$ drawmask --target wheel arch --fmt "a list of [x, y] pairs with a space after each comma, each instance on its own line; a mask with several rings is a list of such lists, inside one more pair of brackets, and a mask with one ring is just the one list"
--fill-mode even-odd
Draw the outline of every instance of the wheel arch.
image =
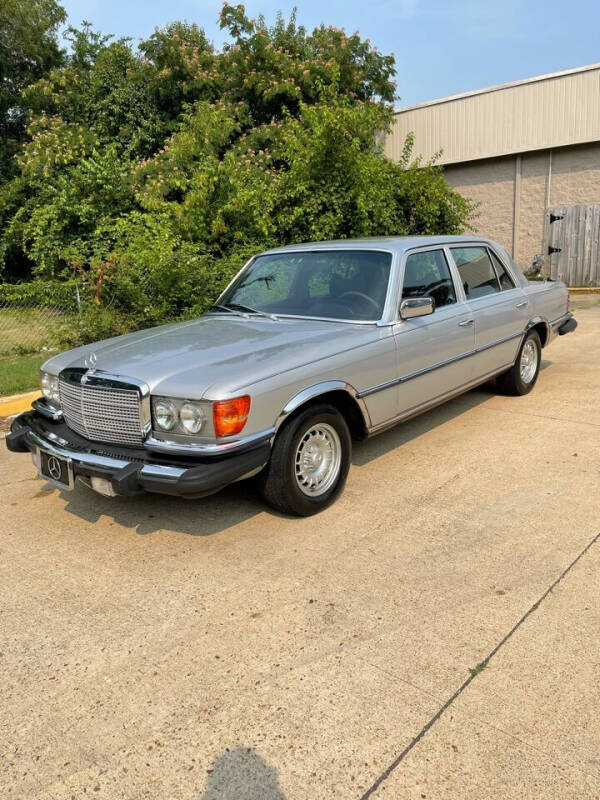
[[280, 413], [275, 423], [276, 431], [299, 411], [316, 400], [330, 403], [336, 407], [344, 417], [348, 425], [353, 439], [361, 439], [367, 437], [371, 422], [369, 414], [364, 400], [358, 397], [358, 393], [354, 387], [342, 380], [330, 380], [312, 385], [295, 394], [286, 404]]
[[539, 316], [531, 319], [528, 323], [526, 329], [526, 333], [533, 329], [537, 331], [540, 338], [542, 349], [547, 344], [550, 334], [550, 327], [548, 321], [544, 318]]

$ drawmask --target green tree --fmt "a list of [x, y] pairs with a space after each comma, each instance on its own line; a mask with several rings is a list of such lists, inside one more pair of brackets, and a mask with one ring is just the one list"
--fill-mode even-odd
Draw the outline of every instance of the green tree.
[[224, 6], [219, 22], [231, 38], [221, 52], [216, 52], [198, 26], [178, 22], [156, 32], [135, 50], [129, 40], [114, 41], [93, 32], [87, 23], [80, 30], [70, 29], [71, 49], [64, 62], [28, 88], [22, 97], [30, 112], [28, 136], [18, 155], [19, 172], [0, 192], [0, 249], [9, 275], [16, 256], [29, 261], [34, 275], [48, 278], [81, 274], [92, 287], [101, 318], [101, 333], [107, 332], [105, 306], [133, 317], [126, 324], [142, 324], [203, 310], [251, 253], [267, 246], [307, 240], [390, 234], [461, 232], [473, 211], [467, 201], [449, 187], [440, 168], [414, 160], [412, 139], [408, 138], [400, 164], [391, 161], [382, 154], [381, 143], [392, 122], [394, 62], [357, 35], [322, 25], [310, 33], [296, 23], [295, 14], [286, 22], [280, 15], [273, 26], [248, 18], [242, 6]]
[[13, 158], [23, 138], [25, 129], [25, 111], [22, 101], [22, 92], [29, 85], [38, 80], [52, 68], [60, 64], [64, 55], [58, 44], [57, 37], [58, 28], [66, 19], [65, 10], [54, 0], [1, 0], [0, 5], [0, 183], [13, 173]]

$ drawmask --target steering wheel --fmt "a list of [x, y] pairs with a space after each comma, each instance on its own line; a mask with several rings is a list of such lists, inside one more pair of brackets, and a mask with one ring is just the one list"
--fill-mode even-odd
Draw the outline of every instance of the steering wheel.
[[369, 305], [373, 306], [378, 314], [382, 313], [381, 312], [381, 308], [379, 304], [372, 298], [365, 294], [359, 291], [349, 290], [340, 295], [340, 300], [341, 300], [347, 297], [357, 297], [362, 300], [367, 301]]

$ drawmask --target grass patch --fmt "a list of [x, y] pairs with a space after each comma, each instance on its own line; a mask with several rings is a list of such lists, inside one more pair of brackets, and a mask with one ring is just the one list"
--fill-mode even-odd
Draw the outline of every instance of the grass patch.
[[39, 386], [38, 371], [42, 363], [47, 359], [48, 355], [42, 356], [38, 354], [32, 355], [8, 356], [0, 357], [0, 396], [7, 396], [35, 390]]
[[470, 674], [472, 678], [481, 672], [486, 668], [489, 660], [485, 659], [474, 667], [469, 669]]

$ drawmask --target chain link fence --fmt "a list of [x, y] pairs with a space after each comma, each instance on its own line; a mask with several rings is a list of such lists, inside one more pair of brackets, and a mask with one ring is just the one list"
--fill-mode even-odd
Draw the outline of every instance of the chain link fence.
[[64, 326], [68, 319], [72, 318], [73, 313], [63, 308], [44, 305], [22, 307], [13, 303], [0, 304], [0, 356], [14, 355], [38, 352], [46, 352], [58, 349], [64, 336]]
[[50, 353], [59, 349], [63, 344], [68, 332], [78, 323], [81, 306], [81, 295], [79, 287], [69, 287], [68, 291], [59, 293], [55, 300], [50, 297], [0, 297], [0, 357], [38, 353]]

